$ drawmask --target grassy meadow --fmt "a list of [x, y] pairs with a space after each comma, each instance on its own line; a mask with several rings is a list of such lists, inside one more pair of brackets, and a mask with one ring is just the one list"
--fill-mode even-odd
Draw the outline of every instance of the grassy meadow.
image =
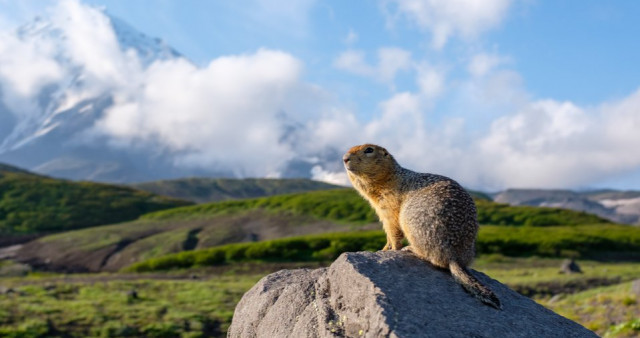
[[[231, 321], [235, 305], [246, 291], [264, 275], [283, 268], [318, 267], [323, 263], [299, 263], [247, 262], [224, 266], [181, 269], [163, 273], [72, 274], [68, 275], [44, 274], [36, 273], [26, 277], [0, 278], [0, 337], [83, 337], [87, 336], [118, 337], [223, 337]], [[640, 276], [640, 262], [612, 263], [589, 261], [578, 261], [584, 273], [568, 275], [557, 273], [562, 259], [552, 258], [516, 258], [487, 255], [479, 258], [473, 267], [521, 292], [526, 292], [539, 303], [583, 325], [601, 335], [616, 337], [633, 337], [639, 334], [640, 303], [636, 294], [631, 292], [631, 280]]]
[[202, 280], [165, 278], [157, 279], [140, 276], [130, 280], [104, 275], [100, 276], [43, 277], [1, 281], [6, 293], [0, 296], [0, 336], [7, 337], [93, 336], [98, 337], [173, 337], [178, 336], [191, 337], [222, 336], [229, 326], [235, 305], [245, 291], [249, 289], [263, 275], [224, 275]]
[[[337, 189], [185, 206], [147, 213], [132, 221], [65, 232], [43, 237], [23, 246], [22, 250], [38, 254], [22, 257], [48, 259], [48, 270], [36, 269], [7, 260], [0, 260], [0, 337], [141, 337], [225, 337], [235, 306], [243, 294], [263, 276], [283, 268], [316, 267], [327, 266], [344, 251], [380, 250], [386, 241], [372, 210], [352, 189]], [[478, 257], [473, 267], [547, 307], [586, 326], [601, 335], [616, 337], [640, 337], [640, 296], [632, 290], [632, 282], [640, 277], [640, 228], [615, 224], [589, 214], [552, 208], [516, 207], [495, 203], [476, 193], [475, 198], [481, 223], [477, 244]], [[567, 275], [558, 272], [564, 258], [575, 258], [584, 273]], [[74, 271], [97, 271], [97, 273], [71, 273]], [[55, 262], [64, 269], [51, 269]]]

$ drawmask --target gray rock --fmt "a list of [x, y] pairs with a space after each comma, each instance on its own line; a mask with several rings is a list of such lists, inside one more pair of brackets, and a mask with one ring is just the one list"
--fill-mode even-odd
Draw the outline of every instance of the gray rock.
[[2, 286], [0, 286], [0, 295], [10, 294], [15, 293], [15, 290], [13, 288]]
[[634, 293], [636, 295], [640, 296], [640, 279], [635, 279], [637, 280], [632, 281], [632, 287], [631, 285], [632, 293]]
[[355, 337], [597, 337], [592, 331], [547, 309], [481, 273], [473, 271], [474, 275], [493, 290], [499, 297], [504, 307], [501, 311], [487, 306], [468, 294], [453, 279], [448, 271], [438, 269], [406, 252], [389, 251], [376, 253], [364, 252], [342, 254], [329, 268], [317, 269], [283, 270], [266, 276], [245, 294], [237, 306], [229, 332], [228, 337], [334, 337], [338, 336]]
[[572, 259], [564, 259], [562, 263], [560, 270], [560, 273], [572, 274], [575, 273], [582, 273], [580, 266]]

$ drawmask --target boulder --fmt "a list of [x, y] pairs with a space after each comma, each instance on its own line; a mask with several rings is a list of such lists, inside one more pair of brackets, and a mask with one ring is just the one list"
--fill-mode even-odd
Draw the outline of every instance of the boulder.
[[229, 337], [478, 337], [598, 337], [593, 333], [576, 323], [549, 310], [481, 273], [472, 270], [473, 274], [495, 292], [503, 304], [503, 310], [497, 310], [485, 305], [467, 293], [456, 283], [447, 270], [438, 269], [407, 252], [387, 251], [374, 253], [368, 252], [344, 253], [329, 268], [315, 269], [282, 270], [266, 276], [244, 295], [236, 308], [229, 332]]
[[580, 266], [572, 259], [566, 259], [562, 262], [559, 273], [571, 274], [576, 273], [582, 273]]

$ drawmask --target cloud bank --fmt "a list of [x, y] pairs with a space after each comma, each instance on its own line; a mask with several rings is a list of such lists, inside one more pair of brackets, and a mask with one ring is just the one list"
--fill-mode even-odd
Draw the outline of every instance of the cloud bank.
[[482, 1], [472, 0], [387, 0], [382, 3], [386, 11], [388, 24], [392, 24], [401, 19], [405, 19], [431, 34], [431, 43], [433, 48], [441, 50], [452, 36], [458, 36], [468, 40], [475, 38], [482, 33], [497, 26], [504, 18], [511, 4], [511, 0], [486, 0]]
[[[258, 49], [250, 53], [217, 57], [204, 66], [197, 66], [182, 58], [162, 59], [145, 66], [134, 50], [121, 47], [108, 17], [101, 11], [74, 1], [63, 1], [52, 10], [54, 35], [21, 36], [8, 32], [0, 32], [0, 84], [2, 102], [19, 121], [16, 129], [29, 130], [29, 126], [42, 125], [53, 115], [91, 98], [109, 96], [113, 102], [86, 132], [116, 149], [140, 148], [159, 149], [171, 156], [178, 167], [229, 171], [238, 176], [280, 177], [293, 160], [310, 164], [309, 176], [335, 183], [346, 183], [339, 155], [354, 144], [373, 142], [387, 147], [404, 166], [414, 170], [444, 174], [474, 188], [537, 187], [555, 188], [585, 186], [640, 169], [640, 89], [628, 96], [590, 107], [582, 107], [572, 102], [531, 98], [517, 72], [509, 68], [509, 57], [481, 52], [467, 58], [463, 76], [453, 77], [444, 66], [420, 59], [399, 48], [379, 48], [376, 62], [367, 62], [364, 52], [351, 49], [336, 57], [333, 66], [392, 86], [398, 71], [414, 74], [415, 90], [392, 91], [389, 96], [380, 100], [376, 113], [367, 120], [334, 99], [330, 88], [321, 88], [305, 79], [303, 61], [285, 51], [270, 49]], [[442, 45], [452, 35], [465, 35], [491, 28], [499, 22], [509, 6], [509, 1], [491, 1], [492, 14], [450, 14], [446, 6], [437, 1], [424, 2], [438, 17], [420, 17], [425, 9], [410, 1], [397, 1], [398, 12], [433, 32], [436, 46]], [[57, 107], [40, 106], [38, 99], [47, 88], [57, 88], [50, 93], [60, 99]]]

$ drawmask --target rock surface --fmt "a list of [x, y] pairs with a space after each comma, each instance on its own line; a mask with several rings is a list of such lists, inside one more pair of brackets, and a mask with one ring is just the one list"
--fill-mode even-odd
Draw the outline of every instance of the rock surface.
[[338, 336], [355, 337], [597, 337], [593, 332], [541, 306], [481, 273], [473, 271], [474, 275], [493, 290], [499, 297], [504, 307], [502, 311], [486, 306], [468, 294], [453, 280], [448, 271], [437, 269], [407, 252], [372, 252], [344, 253], [329, 268], [317, 269], [283, 270], [266, 276], [245, 294], [236, 308], [228, 337], [334, 337]]

